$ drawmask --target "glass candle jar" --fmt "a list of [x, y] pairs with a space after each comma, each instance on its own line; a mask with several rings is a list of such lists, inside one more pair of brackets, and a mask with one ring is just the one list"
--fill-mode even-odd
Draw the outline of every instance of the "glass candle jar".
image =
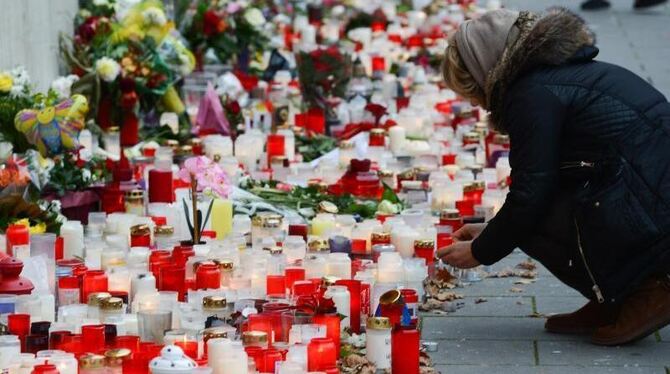
[[153, 342], [159, 344], [163, 343], [164, 332], [170, 330], [172, 325], [172, 311], [166, 310], [154, 310], [140, 310], [138, 313], [138, 327], [141, 340], [147, 342]]
[[107, 318], [113, 316], [122, 316], [124, 313], [124, 303], [122, 299], [117, 297], [112, 297], [101, 300], [99, 306], [99, 318], [102, 323], [106, 322]]
[[151, 230], [149, 226], [145, 224], [138, 224], [140, 225], [135, 225], [130, 228], [130, 247], [151, 247]]
[[[99, 325], [86, 325], [81, 327], [82, 337], [82, 343], [85, 348], [86, 346], [86, 351], [95, 353], [103, 351], [105, 346], [105, 326], [101, 324]], [[103, 365], [104, 363], [104, 356], [103, 358]]]
[[378, 369], [385, 370], [391, 368], [392, 342], [392, 334], [391, 336], [392, 327], [388, 318], [384, 317], [371, 317], [367, 319], [366, 342], [366, 358]]
[[87, 353], [79, 358], [79, 374], [105, 374], [107, 371], [105, 365], [105, 356], [101, 355]]
[[196, 279], [196, 289], [217, 289], [221, 287], [221, 271], [220, 266], [212, 262], [206, 262], [208, 263], [203, 263], [197, 266], [195, 277]]
[[266, 275], [266, 292], [269, 297], [281, 297], [285, 296], [286, 288], [286, 283], [284, 275]]
[[342, 279], [351, 279], [351, 260], [348, 253], [330, 253], [328, 256], [328, 275], [336, 277]]
[[379, 128], [375, 128], [370, 131], [369, 136], [369, 146], [372, 147], [384, 147], [385, 145], [385, 139], [386, 131], [383, 129]]
[[107, 374], [123, 374], [123, 370], [124, 362], [131, 359], [132, 351], [126, 348], [116, 348], [105, 351], [104, 355], [106, 360], [106, 365], [108, 370]]
[[398, 373], [419, 374], [419, 361], [420, 335], [419, 331], [413, 327], [399, 327], [394, 330], [392, 334], [392, 372]]
[[341, 325], [345, 327], [350, 327], [351, 323], [351, 306], [351, 295], [347, 287], [343, 285], [333, 285], [328, 287], [324, 295], [325, 298], [331, 298], [335, 306], [338, 314], [342, 316]]
[[340, 142], [339, 149], [339, 164], [342, 169], [347, 168], [350, 164], [352, 159], [356, 158], [356, 154], [355, 145], [352, 141], [345, 140]]
[[84, 302], [88, 301], [88, 298], [91, 293], [98, 292], [108, 292], [108, 278], [104, 271], [100, 270], [89, 270], [83, 275], [82, 282], [81, 301]]
[[435, 257], [435, 241], [426, 239], [414, 240], [414, 252], [416, 257], [423, 258], [428, 266], [430, 266], [434, 263]]
[[178, 242], [178, 241], [174, 234], [175, 232], [174, 227], [169, 225], [157, 225], [154, 229], [154, 234], [155, 248], [160, 250], [164, 250], [173, 248]]
[[6, 253], [10, 256], [15, 257], [22, 260], [26, 258], [30, 257], [30, 249], [29, 232], [28, 227], [22, 224], [10, 224], [5, 231], [6, 245]]
[[315, 338], [310, 341], [307, 348], [308, 356], [308, 371], [324, 371], [336, 368], [336, 365], [338, 354], [337, 344], [331, 338], [327, 337], [325, 338]]
[[[330, 314], [326, 315], [315, 315], [313, 318], [313, 323], [318, 325], [322, 325], [326, 326], [326, 336], [333, 342], [340, 342], [341, 327], [341, 323], [340, 317], [336, 314]], [[335, 357], [339, 357], [340, 345], [339, 343], [335, 345], [336, 352]]]
[[125, 212], [130, 214], [134, 214], [138, 216], [145, 216], [144, 203], [144, 190], [135, 189], [135, 190], [126, 191], [124, 200], [125, 204]]
[[252, 220], [251, 236], [253, 245], [260, 243], [266, 238], [272, 238], [275, 242], [283, 240], [283, 217], [279, 214], [267, 212], [263, 212], [255, 215]]

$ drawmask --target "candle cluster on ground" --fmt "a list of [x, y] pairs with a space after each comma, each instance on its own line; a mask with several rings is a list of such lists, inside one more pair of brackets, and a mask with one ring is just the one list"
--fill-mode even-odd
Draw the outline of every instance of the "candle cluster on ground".
[[[420, 329], [418, 306], [425, 297], [424, 280], [444, 265], [434, 258], [436, 249], [453, 243], [451, 234], [465, 224], [491, 220], [504, 201], [509, 182], [508, 138], [487, 128], [485, 114], [442, 86], [439, 69], [429, 59], [441, 54], [447, 42], [444, 36], [466, 18], [484, 11], [467, 0], [436, 7], [418, 0], [410, 7], [387, 0], [352, 6], [336, 5], [326, 18], [324, 6], [306, 5], [307, 15], [277, 16], [272, 23], [280, 35], [270, 39], [275, 51], [266, 53], [264, 80], [213, 64], [185, 77], [186, 112], [194, 122], [193, 137], [186, 143], [173, 140], [139, 142], [124, 122], [121, 136], [116, 128], [103, 126], [102, 148], [89, 130], [80, 134], [81, 151], [107, 155], [110, 178], [98, 186], [99, 208], [70, 211], [57, 233], [31, 233], [31, 221], [11, 223], [4, 232], [0, 264], [0, 371], [12, 373], [213, 373], [217, 374], [337, 372], [353, 370], [344, 358], [357, 354], [367, 367], [407, 374], [420, 373]], [[324, 81], [317, 79], [324, 71], [345, 74], [345, 64], [354, 74], [344, 81], [332, 75]], [[469, 281], [479, 280], [478, 269], [454, 274]], [[169, 126], [177, 120], [164, 112], [160, 120]], [[244, 19], [254, 20], [251, 10]]]

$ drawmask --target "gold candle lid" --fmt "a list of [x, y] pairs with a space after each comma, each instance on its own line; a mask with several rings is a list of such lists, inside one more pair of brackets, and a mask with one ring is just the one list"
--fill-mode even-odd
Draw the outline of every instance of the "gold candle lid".
[[268, 336], [266, 332], [260, 331], [247, 331], [242, 333], [242, 340], [244, 345], [264, 343], [268, 343]]
[[224, 327], [210, 327], [210, 328], [203, 329], [201, 333], [204, 341], [206, 341], [210, 339], [219, 338], [227, 338], [229, 333], [228, 329]]
[[378, 136], [382, 136], [386, 134], [386, 130], [385, 130], [381, 128], [374, 128], [370, 130], [370, 135]]
[[318, 192], [324, 192], [328, 190], [328, 184], [324, 182], [320, 179], [311, 179], [309, 180], [308, 181], [308, 187], [312, 187], [317, 189]]
[[179, 147], [177, 153], [180, 155], [190, 155], [193, 153], [191, 145], [184, 145]]
[[105, 365], [105, 356], [93, 354], [88, 353], [83, 355], [79, 358], [79, 362], [80, 368], [85, 369], [90, 369], [103, 368]]
[[371, 241], [390, 241], [391, 239], [391, 234], [388, 232], [374, 232], [372, 233], [371, 234]]
[[495, 134], [493, 138], [493, 143], [496, 144], [506, 144], [510, 143], [510, 139], [508, 135], [504, 134]]
[[440, 219], [456, 219], [460, 218], [460, 212], [456, 209], [443, 209], [440, 213]]
[[164, 145], [173, 149], [174, 150], [179, 147], [179, 141], [172, 139], [168, 139], [164, 141]]
[[479, 189], [479, 190], [484, 189], [485, 189], [486, 185], [484, 181], [473, 181], [471, 184], [472, 188], [476, 190]]
[[221, 296], [205, 296], [202, 302], [203, 308], [208, 309], [218, 309], [225, 308], [227, 305], [227, 299]]
[[117, 349], [113, 349], [107, 350], [104, 354], [104, 356], [109, 359], [124, 359], [130, 356], [132, 352], [131, 351], [130, 349], [124, 348], [115, 348]]
[[192, 145], [201, 145], [202, 143], [202, 139], [198, 138], [192, 138], [188, 140], [188, 144]]
[[368, 329], [380, 330], [387, 329], [391, 329], [391, 323], [389, 318], [387, 317], [371, 317], [367, 319], [366, 325]]
[[121, 298], [115, 297], [108, 297], [110, 298], [105, 298], [99, 301], [99, 309], [109, 311], [114, 310], [121, 310], [123, 307], [123, 301]]
[[379, 170], [378, 172], [378, 176], [381, 178], [389, 178], [394, 176], [394, 172], [393, 171], [385, 170]]
[[380, 296], [380, 304], [385, 305], [389, 305], [394, 304], [400, 301], [401, 297], [401, 295], [400, 291], [396, 290], [389, 290]]
[[273, 228], [280, 227], [283, 221], [283, 217], [280, 214], [268, 212], [262, 212], [255, 215], [252, 219], [252, 225], [267, 228]]
[[415, 240], [414, 243], [414, 248], [430, 249], [435, 247], [435, 241], [433, 240], [427, 239], [424, 239], [420, 240]]
[[160, 225], [155, 227], [154, 232], [155, 235], [166, 235], [164, 236], [173, 235], [174, 233], [174, 227], [169, 225]]
[[413, 169], [399, 173], [398, 176], [399, 178], [403, 180], [411, 180], [415, 178], [416, 176], [416, 171]]
[[328, 241], [329, 240], [317, 238], [319, 239], [312, 239], [308, 244], [308, 248], [310, 252], [322, 252], [329, 251], [330, 247], [329, 246]]
[[112, 126], [108, 128], [107, 131], [108, 134], [119, 133], [120, 129], [118, 126]]
[[219, 266], [220, 270], [224, 272], [229, 272], [233, 271], [234, 267], [234, 263], [232, 260], [228, 259], [213, 259], [212, 261]]
[[133, 190], [127, 191], [125, 194], [125, 198], [128, 199], [143, 199], [144, 195], [144, 191], [139, 189], [135, 189]]
[[137, 225], [131, 226], [130, 230], [130, 234], [133, 236], [143, 236], [150, 235], [151, 231], [150, 227], [148, 225], [144, 224], [139, 224]]
[[285, 162], [289, 160], [288, 159], [286, 156], [274, 155], [276, 156], [272, 156], [271, 159], [270, 164], [273, 165], [284, 165]]
[[93, 292], [88, 295], [87, 305], [92, 306], [99, 306], [101, 302], [105, 299], [110, 298], [112, 297], [110, 293], [106, 292]]
[[479, 140], [480, 138], [480, 134], [477, 132], [468, 132], [463, 135], [463, 141], [474, 142], [480, 141]]
[[278, 246], [271, 246], [273, 247], [262, 248], [267, 251], [272, 255], [278, 255], [283, 253], [283, 248]]
[[355, 145], [352, 141], [346, 140], [342, 140], [339, 145], [339, 149], [348, 150], [348, 149], [352, 149], [356, 146]]
[[320, 213], [324, 213], [337, 214], [339, 211], [338, 206], [333, 203], [329, 201], [321, 201], [318, 206], [318, 209]]

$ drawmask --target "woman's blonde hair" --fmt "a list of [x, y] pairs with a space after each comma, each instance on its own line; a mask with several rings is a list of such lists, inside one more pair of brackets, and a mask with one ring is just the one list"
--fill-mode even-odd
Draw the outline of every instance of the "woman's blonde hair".
[[443, 78], [447, 86], [461, 96], [468, 99], [476, 99], [480, 105], [485, 105], [486, 98], [485, 93], [468, 70], [458, 51], [455, 37], [452, 35], [449, 39], [448, 44], [443, 61], [441, 66]]

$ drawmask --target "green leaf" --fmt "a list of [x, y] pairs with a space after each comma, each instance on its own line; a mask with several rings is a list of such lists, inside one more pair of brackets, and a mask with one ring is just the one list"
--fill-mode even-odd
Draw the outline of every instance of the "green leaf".
[[381, 200], [386, 200], [396, 204], [402, 204], [401, 200], [399, 198], [393, 189], [387, 185], [388, 184], [382, 182], [384, 187]]

